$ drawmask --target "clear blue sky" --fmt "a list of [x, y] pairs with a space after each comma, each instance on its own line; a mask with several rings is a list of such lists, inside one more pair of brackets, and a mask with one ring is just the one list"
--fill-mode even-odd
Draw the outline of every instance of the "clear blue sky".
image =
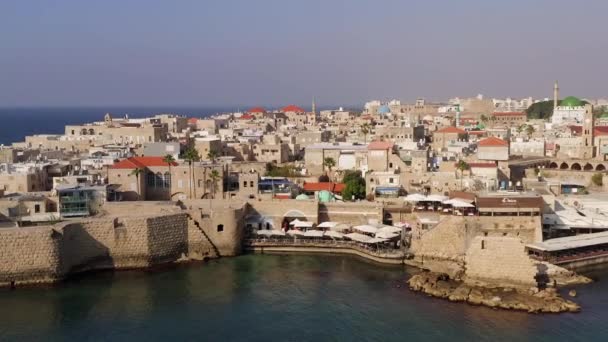
[[370, 99], [414, 99], [419, 96], [431, 99], [445, 99], [452, 96], [473, 96], [480, 93], [490, 96], [551, 96], [553, 80], [559, 79], [563, 95], [606, 97], [608, 68], [608, 1], [604, 0], [443, 0], [406, 1], [260, 0], [0, 0], [0, 106], [157, 105], [279, 105], [289, 103], [308, 105], [313, 95], [320, 104], [358, 104]]

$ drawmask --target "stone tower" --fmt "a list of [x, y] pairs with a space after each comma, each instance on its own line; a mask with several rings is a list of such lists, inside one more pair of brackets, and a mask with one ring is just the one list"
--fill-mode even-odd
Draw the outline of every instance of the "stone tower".
[[594, 157], [594, 130], [593, 107], [591, 104], [584, 104], [585, 112], [584, 116], [583, 125], [582, 135], [584, 147], [583, 156], [581, 156], [585, 159], [592, 158]]
[[312, 113], [315, 114], [316, 114], [316, 106], [314, 96], [312, 99]]
[[554, 84], [553, 101], [553, 105], [554, 111], [557, 106], [558, 106], [559, 92], [558, 81], [556, 80]]

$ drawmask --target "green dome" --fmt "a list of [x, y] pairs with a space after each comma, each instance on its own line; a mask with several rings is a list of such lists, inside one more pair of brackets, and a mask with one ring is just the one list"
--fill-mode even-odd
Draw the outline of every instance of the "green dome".
[[303, 194], [300, 194], [294, 199], [299, 200], [309, 200], [309, 196], [305, 194], [301, 193]]
[[569, 96], [561, 100], [559, 104], [560, 106], [573, 107], [583, 106], [584, 104], [581, 100], [573, 96]]
[[318, 200], [323, 203], [328, 202], [330, 202], [334, 200], [334, 197], [332, 193], [326, 190], [321, 190], [323, 191], [318, 192]]

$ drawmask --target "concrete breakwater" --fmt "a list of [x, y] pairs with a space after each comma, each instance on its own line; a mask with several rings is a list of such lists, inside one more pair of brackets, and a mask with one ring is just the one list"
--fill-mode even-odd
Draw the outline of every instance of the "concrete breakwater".
[[548, 313], [577, 312], [581, 309], [579, 305], [560, 296], [554, 287], [541, 290], [536, 288], [524, 289], [518, 288], [477, 286], [450, 279], [448, 275], [430, 272], [422, 272], [411, 277], [408, 281], [410, 289], [424, 293], [434, 297], [446, 299], [455, 302], [464, 302], [475, 305], [482, 305], [495, 308], [526, 311], [530, 313]]

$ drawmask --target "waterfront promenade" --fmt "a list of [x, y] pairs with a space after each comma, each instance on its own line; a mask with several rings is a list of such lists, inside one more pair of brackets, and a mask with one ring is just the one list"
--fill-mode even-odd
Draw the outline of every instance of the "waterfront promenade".
[[246, 251], [251, 251], [259, 253], [315, 253], [355, 255], [376, 262], [386, 264], [411, 264], [412, 262], [408, 260], [410, 254], [404, 249], [396, 249], [386, 245], [379, 244], [378, 246], [362, 244], [354, 241], [323, 239], [289, 238], [253, 238], [245, 240], [243, 246]]

